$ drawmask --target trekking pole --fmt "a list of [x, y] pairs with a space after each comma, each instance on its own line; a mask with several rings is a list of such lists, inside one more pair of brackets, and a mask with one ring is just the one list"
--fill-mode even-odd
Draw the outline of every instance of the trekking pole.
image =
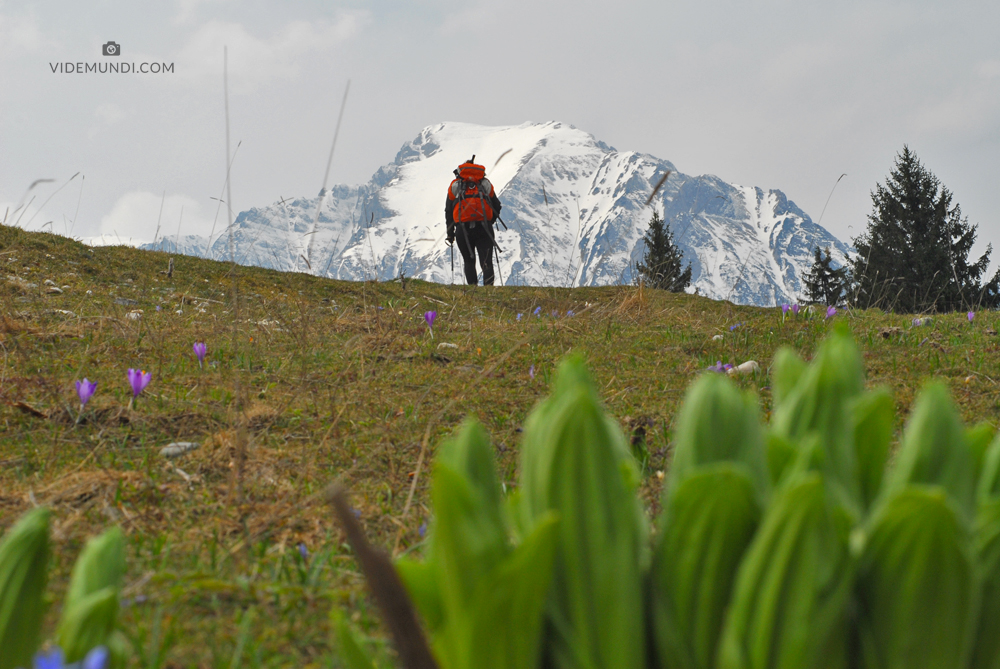
[[451, 251], [451, 284], [455, 283], [454, 282], [454, 243], [449, 244]]
[[494, 243], [494, 251], [496, 258], [497, 267], [496, 268], [496, 274], [500, 280], [500, 284], [502, 287], [503, 283], [502, 274], [500, 266], [499, 247]]

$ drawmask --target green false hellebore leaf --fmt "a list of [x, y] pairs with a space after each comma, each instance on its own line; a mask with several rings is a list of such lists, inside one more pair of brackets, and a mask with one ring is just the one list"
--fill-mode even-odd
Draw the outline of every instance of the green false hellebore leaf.
[[668, 493], [700, 466], [720, 462], [732, 462], [740, 465], [753, 482], [761, 504], [765, 503], [770, 487], [770, 478], [756, 401], [752, 396], [746, 396], [724, 375], [711, 373], [702, 375], [688, 391], [678, 414], [674, 436], [674, 455], [671, 463]]
[[[82, 659], [94, 646], [108, 645], [110, 635], [114, 632], [118, 613], [118, 595], [125, 570], [125, 539], [120, 528], [115, 527], [89, 540], [75, 563], [63, 607], [63, 613], [56, 633], [68, 662], [75, 662]], [[123, 658], [113, 655], [111, 665], [120, 666]]]
[[546, 613], [553, 632], [550, 645], [550, 660], [556, 668], [597, 667], [604, 669], [640, 669], [646, 667], [646, 649], [643, 574], [648, 561], [647, 528], [641, 504], [635, 491], [638, 478], [636, 467], [619, 427], [605, 415], [581, 360], [571, 357], [561, 364], [552, 395], [535, 409], [526, 423], [521, 458], [521, 526], [530, 530], [551, 510], [558, 515], [553, 581]]
[[986, 503], [1000, 496], [1000, 434], [998, 434], [988, 446], [983, 457], [983, 464], [977, 487], [977, 497], [980, 504]]
[[651, 572], [653, 629], [660, 665], [674, 669], [713, 669], [725, 610], [731, 598], [732, 585], [742, 557], [754, 534], [760, 518], [759, 493], [744, 468], [729, 462], [721, 462], [692, 469], [670, 494], [665, 506], [663, 526], [658, 538]]
[[418, 562], [404, 558], [397, 561], [396, 568], [416, 605], [433, 633], [445, 625], [446, 609], [453, 615], [462, 615], [479, 582], [509, 551], [501, 509], [501, 493], [493, 462], [493, 457], [485, 431], [477, 421], [469, 420], [464, 423], [454, 438], [443, 443], [439, 448], [433, 471], [432, 496], [437, 514], [429, 533], [426, 562]]
[[442, 608], [446, 621], [466, 614], [475, 603], [474, 598], [480, 584], [510, 552], [501, 512], [499, 489], [485, 432], [478, 423], [467, 423], [456, 439], [443, 445], [434, 466], [431, 496], [436, 514], [431, 528], [429, 558], [434, 563], [441, 593]]
[[785, 437], [775, 434], [773, 430], [768, 429], [765, 433], [766, 453], [771, 482], [773, 486], [777, 486], [782, 479], [791, 471], [800, 454], [799, 448]]
[[553, 572], [557, 520], [554, 513], [541, 520], [523, 542], [480, 586], [475, 607], [468, 618], [456, 622], [455, 634], [449, 637], [459, 645], [457, 666], [466, 669], [534, 669], [539, 666], [543, 627], [543, 616]]
[[393, 564], [409, 595], [432, 635], [436, 635], [441, 630], [445, 623], [445, 613], [439, 584], [441, 580], [438, 573], [438, 565], [429, 557], [424, 561], [419, 561], [405, 557], [398, 558]]
[[125, 570], [125, 538], [120, 528], [115, 527], [88, 541], [73, 567], [70, 582], [64, 602], [65, 607], [70, 607], [90, 594], [109, 587], [117, 590], [121, 587], [121, 583]]
[[851, 408], [854, 446], [858, 467], [860, 492], [864, 509], [868, 509], [879, 494], [886, 465], [893, 428], [895, 411], [891, 396], [887, 390], [882, 389], [865, 393], [856, 399]]
[[544, 608], [552, 575], [556, 520], [553, 513], [540, 518], [518, 547], [511, 547], [503, 516], [503, 501], [487, 436], [480, 424], [469, 421], [460, 430], [458, 436], [442, 445], [435, 461], [431, 496], [436, 514], [428, 539], [427, 561], [421, 563], [409, 560], [397, 561], [397, 570], [431, 631], [435, 654], [443, 669], [532, 669], [539, 665]]
[[1000, 669], [1000, 499], [995, 499], [980, 503], [974, 533], [974, 546], [982, 576], [981, 589], [981, 603], [977, 628], [970, 664], [970, 669]]
[[851, 403], [863, 390], [864, 378], [862, 357], [846, 327], [839, 327], [820, 346], [812, 362], [801, 375], [795, 386], [773, 412], [772, 431], [795, 444], [811, 434], [819, 436], [821, 457], [813, 458], [814, 463], [828, 478], [834, 492], [847, 504], [860, 511], [861, 493], [849, 409]]
[[974, 475], [974, 482], [978, 483], [982, 473], [985, 460], [986, 453], [995, 435], [995, 431], [989, 423], [984, 421], [977, 424], [965, 430], [966, 443], [968, 443], [973, 463]]
[[772, 365], [772, 381], [774, 406], [778, 407], [786, 400], [800, 380], [807, 368], [806, 364], [794, 349], [783, 345], [776, 353]]
[[67, 662], [76, 662], [82, 660], [90, 650], [100, 645], [106, 645], [114, 630], [119, 607], [117, 588], [107, 587], [85, 596], [65, 608], [56, 636], [59, 645], [63, 650]]
[[816, 471], [797, 474], [776, 491], [738, 570], [731, 604], [726, 617], [720, 642], [718, 668], [723, 669], [810, 669], [819, 665], [823, 654], [831, 647], [831, 635], [841, 630], [854, 573], [854, 564], [849, 551], [849, 519], [844, 511], [832, 505], [823, 479]]
[[31, 666], [33, 656], [38, 647], [42, 620], [45, 609], [43, 598], [47, 580], [50, 551], [48, 533], [50, 512], [44, 508], [37, 508], [25, 514], [0, 540], [0, 652], [0, 669]]
[[858, 626], [864, 668], [869, 669], [932, 669], [967, 666], [978, 605], [975, 562], [967, 525], [942, 486], [910, 485], [901, 489], [876, 509], [859, 565], [857, 585], [858, 601]]
[[887, 499], [910, 484], [940, 485], [953, 499], [967, 526], [971, 526], [975, 515], [975, 484], [974, 463], [961, 420], [945, 386], [937, 382], [928, 385], [918, 397], [903, 433], [900, 450], [894, 467], [887, 479], [884, 492]]

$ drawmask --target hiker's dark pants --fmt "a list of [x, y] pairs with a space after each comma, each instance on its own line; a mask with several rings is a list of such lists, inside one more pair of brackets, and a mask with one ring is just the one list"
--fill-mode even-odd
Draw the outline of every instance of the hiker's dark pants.
[[473, 222], [464, 224], [460, 223], [456, 225], [456, 243], [463, 258], [466, 280], [469, 285], [478, 285], [478, 273], [476, 267], [476, 254], [478, 254], [483, 276], [483, 285], [494, 285], [493, 252], [493, 242], [488, 222]]

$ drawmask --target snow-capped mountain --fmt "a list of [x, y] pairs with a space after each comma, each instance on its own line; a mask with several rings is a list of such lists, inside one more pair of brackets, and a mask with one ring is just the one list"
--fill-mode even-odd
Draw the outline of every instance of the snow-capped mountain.
[[[499, 277], [505, 285], [581, 286], [631, 283], [653, 208], [662, 213], [692, 269], [692, 290], [713, 298], [764, 306], [794, 301], [804, 294], [803, 274], [812, 266], [814, 246], [830, 247], [837, 265], [843, 263], [850, 248], [816, 224], [780, 191], [729, 184], [713, 176], [691, 176], [678, 172], [672, 163], [646, 154], [619, 151], [565, 123], [551, 122], [494, 127], [449, 122], [429, 127], [401, 148], [394, 161], [380, 168], [365, 186], [335, 186], [317, 197], [287, 200], [239, 213], [231, 229], [212, 239], [194, 236], [158, 242], [155, 248], [292, 271], [304, 271], [341, 280], [390, 279], [403, 275], [444, 283], [462, 282], [461, 257], [453, 277], [445, 239], [444, 204], [453, 169], [475, 154], [503, 203], [501, 216], [508, 228], [495, 234], [500, 248]], [[671, 172], [648, 208], [645, 203], [666, 170]]]

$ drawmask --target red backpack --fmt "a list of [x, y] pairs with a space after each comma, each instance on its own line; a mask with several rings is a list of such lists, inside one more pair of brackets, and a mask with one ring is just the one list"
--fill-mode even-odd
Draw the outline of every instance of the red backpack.
[[453, 181], [450, 192], [450, 197], [455, 200], [453, 211], [453, 220], [458, 223], [466, 223], [474, 221], [492, 222], [494, 214], [490, 201], [492, 186], [485, 178], [485, 167], [471, 162], [462, 163], [457, 171], [458, 178]]

